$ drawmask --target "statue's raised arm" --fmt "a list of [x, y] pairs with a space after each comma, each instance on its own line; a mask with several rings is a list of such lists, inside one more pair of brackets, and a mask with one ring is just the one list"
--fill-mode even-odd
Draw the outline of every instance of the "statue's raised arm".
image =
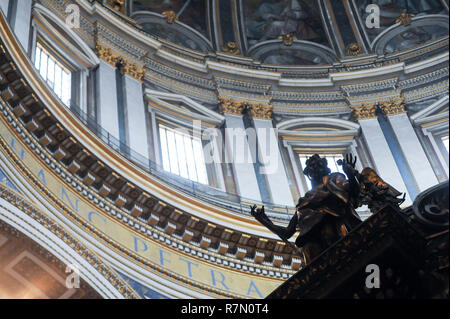
[[[360, 173], [356, 170], [355, 166], [357, 159], [350, 154], [346, 154], [343, 160], [339, 160], [338, 164], [342, 166], [345, 174], [347, 175], [350, 187], [350, 195], [352, 198], [353, 206], [356, 208], [362, 205], [367, 205], [371, 211], [373, 213], [382, 207], [383, 205], [390, 204], [397, 206], [401, 205], [405, 199], [406, 193], [401, 193], [393, 187], [385, 182], [383, 180], [372, 168], [366, 167]], [[399, 198], [402, 194], [404, 197]]]

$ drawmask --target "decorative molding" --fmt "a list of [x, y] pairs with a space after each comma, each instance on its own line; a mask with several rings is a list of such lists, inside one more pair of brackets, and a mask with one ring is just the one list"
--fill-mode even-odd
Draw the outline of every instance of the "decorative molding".
[[283, 44], [287, 46], [291, 46], [294, 42], [294, 40], [297, 40], [297, 37], [294, 35], [290, 33], [286, 33], [288, 34], [284, 34], [278, 37], [278, 39], [283, 41]]
[[166, 19], [167, 23], [172, 24], [178, 19], [176, 12], [172, 10], [170, 10], [162, 12], [162, 14]]
[[145, 75], [145, 69], [141, 68], [137, 68], [139, 67], [137, 65], [133, 63], [129, 63], [124, 60], [125, 62], [121, 70], [122, 72], [122, 74], [126, 74], [135, 79], [141, 82], [142, 82], [143, 78]]
[[251, 117], [255, 119], [270, 120], [272, 120], [273, 111], [273, 107], [271, 103], [267, 104], [259, 103], [257, 104], [249, 104], [248, 107]]
[[362, 52], [361, 46], [356, 43], [352, 43], [348, 45], [345, 50], [346, 55], [356, 56], [357, 55]]
[[412, 14], [408, 14], [407, 12], [403, 12], [395, 21], [396, 23], [400, 23], [402, 25], [407, 26], [411, 24], [412, 20], [412, 18], [416, 15]]
[[362, 104], [358, 106], [354, 105], [354, 106], [351, 105], [350, 107], [356, 120], [361, 120], [372, 119], [377, 117], [376, 113], [377, 107], [377, 103], [374, 103], [370, 104]]
[[136, 64], [128, 62], [128, 60], [117, 53], [110, 48], [105, 46], [101, 42], [97, 42], [96, 48], [96, 52], [99, 58], [103, 60], [114, 67], [121, 66], [121, 73], [126, 74], [135, 79], [141, 82], [145, 74], [145, 68], [139, 68]]
[[386, 116], [390, 116], [399, 114], [406, 113], [405, 106], [405, 99], [402, 95], [402, 97], [394, 99], [394, 98], [387, 101], [380, 102], [378, 105], [383, 112]]
[[242, 100], [236, 101], [232, 98], [227, 98], [219, 95], [219, 110], [221, 114], [226, 114], [237, 115], [242, 116], [244, 111], [248, 111], [251, 118], [257, 119], [268, 120], [272, 120], [273, 111], [273, 107], [271, 103], [260, 103], [250, 102], [247, 100]]
[[221, 49], [225, 52], [233, 55], [237, 55], [240, 54], [240, 50], [236, 43], [234, 42], [227, 42], [225, 46]]
[[97, 42], [95, 50], [96, 53], [99, 58], [106, 62], [114, 67], [117, 67], [117, 65], [120, 61], [122, 58], [119, 54], [115, 53], [111, 48], [105, 47], [102, 43], [98, 42]]
[[221, 114], [228, 114], [242, 116], [242, 113], [244, 109], [244, 104], [246, 104], [242, 101], [236, 101], [232, 98], [226, 98], [219, 96], [219, 110]]
[[125, 0], [108, 0], [107, 4], [111, 7], [116, 11], [121, 13], [125, 13]]

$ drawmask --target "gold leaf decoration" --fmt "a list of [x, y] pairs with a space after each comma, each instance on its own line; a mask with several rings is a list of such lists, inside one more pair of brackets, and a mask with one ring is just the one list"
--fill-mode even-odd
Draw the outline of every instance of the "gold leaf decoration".
[[379, 106], [383, 112], [386, 116], [390, 116], [404, 113], [406, 112], [405, 107], [405, 99], [402, 95], [402, 97], [396, 99], [392, 99], [388, 101], [380, 102]]
[[412, 21], [412, 17], [416, 16], [413, 14], [409, 14], [405, 12], [404, 12], [394, 21], [397, 23], [399, 23], [405, 26], [406, 26], [410, 25]]
[[176, 12], [172, 11], [174, 10], [168, 10], [170, 11], [166, 11], [162, 12], [162, 14], [166, 19], [167, 23], [172, 24], [178, 19]]
[[358, 55], [362, 51], [360, 46], [356, 43], [352, 43], [347, 46], [345, 51], [346, 55], [350, 55], [354, 56]]
[[294, 35], [290, 33], [286, 33], [288, 34], [284, 34], [278, 37], [279, 40], [283, 40], [284, 45], [289, 46], [291, 46], [294, 42], [294, 40], [297, 40], [297, 37]]
[[227, 42], [225, 46], [222, 49], [223, 51], [231, 54], [236, 55], [240, 54], [240, 50], [235, 42], [230, 42], [232, 41], [228, 42]]
[[242, 112], [244, 108], [244, 102], [241, 101], [237, 102], [234, 99], [230, 98], [219, 97], [219, 105], [220, 113], [225, 114], [238, 115], [242, 115]]
[[354, 116], [357, 120], [363, 120], [375, 118], [377, 117], [376, 112], [377, 108], [377, 104], [375, 103], [371, 103], [373, 104], [367, 104], [369, 105], [362, 104], [358, 106], [350, 106]]

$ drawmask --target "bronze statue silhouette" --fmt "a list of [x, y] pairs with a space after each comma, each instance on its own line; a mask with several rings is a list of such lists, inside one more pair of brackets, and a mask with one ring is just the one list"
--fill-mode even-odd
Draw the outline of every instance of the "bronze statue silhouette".
[[331, 173], [327, 165], [327, 159], [315, 154], [306, 161], [304, 173], [311, 181], [312, 189], [299, 199], [296, 212], [290, 221], [287, 227], [276, 225], [268, 218], [264, 211], [264, 205], [259, 210], [256, 205], [251, 207], [251, 214], [262, 224], [286, 242], [299, 230], [299, 235], [295, 242], [296, 246], [303, 249], [304, 263], [308, 264], [323, 251], [362, 222], [355, 210], [362, 205], [368, 205], [369, 209], [373, 212], [388, 203], [399, 205], [406, 199], [397, 197], [402, 194], [386, 183], [371, 168], [365, 168], [360, 174], [355, 168], [357, 158], [348, 153], [343, 160], [339, 160], [338, 164], [342, 166], [345, 175], [338, 172]]

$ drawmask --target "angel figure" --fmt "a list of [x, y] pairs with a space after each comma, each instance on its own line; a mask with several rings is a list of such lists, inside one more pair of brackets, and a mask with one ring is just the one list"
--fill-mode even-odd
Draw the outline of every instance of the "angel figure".
[[388, 203], [399, 205], [404, 201], [404, 195], [402, 199], [396, 198], [402, 194], [385, 182], [371, 168], [365, 168], [360, 174], [355, 167], [357, 158], [348, 153], [343, 160], [337, 161], [342, 167], [345, 174], [337, 172], [331, 173], [327, 163], [327, 159], [315, 154], [307, 160], [304, 173], [311, 181], [312, 189], [299, 199], [296, 212], [290, 221], [287, 227], [276, 225], [268, 218], [264, 211], [264, 206], [258, 210], [256, 205], [251, 207], [251, 214], [262, 224], [286, 242], [299, 230], [299, 234], [295, 242], [297, 247], [302, 248], [305, 264], [309, 264], [312, 260], [335, 242], [361, 223], [360, 219], [355, 209], [362, 205], [368, 205], [372, 212]]

